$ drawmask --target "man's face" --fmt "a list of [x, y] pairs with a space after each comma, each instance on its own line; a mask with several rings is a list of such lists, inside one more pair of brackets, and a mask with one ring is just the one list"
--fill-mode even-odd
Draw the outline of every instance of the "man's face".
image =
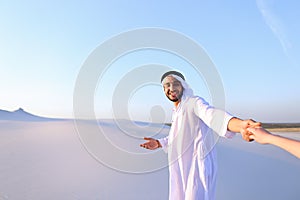
[[167, 76], [164, 81], [163, 83], [164, 91], [168, 99], [173, 102], [176, 102], [180, 100], [183, 94], [183, 88], [180, 81], [171, 76]]

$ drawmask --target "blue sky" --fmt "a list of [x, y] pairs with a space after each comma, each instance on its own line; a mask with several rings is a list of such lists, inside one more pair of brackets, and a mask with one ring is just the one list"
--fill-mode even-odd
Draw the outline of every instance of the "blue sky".
[[[203, 47], [213, 62], [221, 77], [226, 96], [226, 108], [229, 112], [242, 118], [252, 118], [265, 122], [300, 122], [300, 116], [300, 81], [299, 77], [300, 71], [300, 33], [299, 14], [300, 4], [297, 0], [282, 1], [274, 0], [240, 1], [236, 0], [226, 1], [141, 1], [136, 0], [126, 1], [78, 1], [0, 1], [0, 24], [1, 28], [0, 47], [0, 109], [12, 111], [21, 107], [28, 111], [38, 115], [54, 117], [73, 117], [73, 93], [77, 77], [83, 64], [88, 57], [99, 45], [116, 35], [134, 29], [146, 27], [155, 27], [172, 30], [185, 35], [195, 41]], [[95, 93], [95, 112], [98, 118], [112, 118], [111, 104], [113, 91], [119, 80], [134, 68], [151, 63], [173, 66], [183, 72], [196, 94], [204, 97], [210, 102], [210, 95], [202, 76], [196, 76], [191, 66], [180, 58], [161, 51], [152, 51], [148, 50], [123, 56], [114, 63], [98, 83]], [[157, 106], [163, 107], [169, 117], [172, 105], [164, 96], [158, 84], [152, 84], [141, 88], [133, 92], [128, 102], [128, 108], [131, 117], [137, 120], [149, 120], [151, 110]]]

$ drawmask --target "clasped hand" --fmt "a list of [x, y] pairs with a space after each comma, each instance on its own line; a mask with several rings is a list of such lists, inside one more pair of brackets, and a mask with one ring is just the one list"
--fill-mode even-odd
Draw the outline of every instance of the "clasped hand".
[[251, 135], [252, 135], [254, 134], [247, 129], [250, 128], [259, 128], [261, 127], [261, 123], [259, 122], [257, 122], [251, 119], [247, 119], [249, 120], [242, 120], [241, 125], [240, 134], [241, 132], [242, 137], [245, 141], [250, 142], [254, 140], [255, 139], [251, 139]]

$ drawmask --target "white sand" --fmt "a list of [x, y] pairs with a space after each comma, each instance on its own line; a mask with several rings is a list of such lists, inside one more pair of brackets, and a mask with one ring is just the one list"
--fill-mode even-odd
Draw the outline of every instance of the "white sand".
[[[168, 170], [165, 168], [148, 173], [127, 173], [112, 169], [102, 164], [87, 152], [87, 148], [83, 146], [75, 129], [73, 121], [49, 122], [36, 122], [0, 121], [0, 158], [1, 162], [0, 169], [0, 199], [19, 200], [38, 200], [42, 199], [69, 200], [78, 199], [82, 200], [103, 199], [115, 200], [123, 199], [127, 200], [142, 199], [167, 199], [168, 193]], [[300, 196], [300, 160], [275, 147], [259, 145], [254, 143], [249, 144], [242, 141], [239, 136], [230, 141], [222, 139], [218, 144], [219, 172], [218, 181], [217, 200], [264, 200], [268, 199], [275, 200], [287, 199], [292, 200], [298, 200]], [[147, 135], [154, 135], [156, 126], [146, 128], [142, 132], [135, 126], [125, 121], [122, 123], [131, 134], [127, 135], [110, 121], [106, 120], [103, 124], [105, 134], [109, 140], [121, 149], [134, 155], [149, 157], [153, 156], [153, 169], [166, 163], [167, 156], [161, 150], [155, 153], [150, 153], [146, 150], [141, 149], [138, 145], [143, 142], [140, 138]], [[120, 160], [118, 168], [124, 163], [124, 170], [137, 166], [141, 169], [151, 161], [142, 162], [129, 160], [132, 163], [126, 163], [126, 157], [118, 158], [108, 150], [102, 153], [109, 155], [112, 160]], [[158, 137], [163, 135], [169, 130], [166, 126]], [[99, 141], [94, 141], [96, 145], [106, 145]]]

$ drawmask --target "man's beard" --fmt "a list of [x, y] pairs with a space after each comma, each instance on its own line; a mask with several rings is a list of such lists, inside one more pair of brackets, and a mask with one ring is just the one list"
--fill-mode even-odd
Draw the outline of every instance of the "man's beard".
[[179, 98], [173, 99], [172, 99], [167, 95], [166, 95], [169, 100], [173, 102], [177, 102], [182, 98], [183, 92], [181, 92], [178, 97]]

